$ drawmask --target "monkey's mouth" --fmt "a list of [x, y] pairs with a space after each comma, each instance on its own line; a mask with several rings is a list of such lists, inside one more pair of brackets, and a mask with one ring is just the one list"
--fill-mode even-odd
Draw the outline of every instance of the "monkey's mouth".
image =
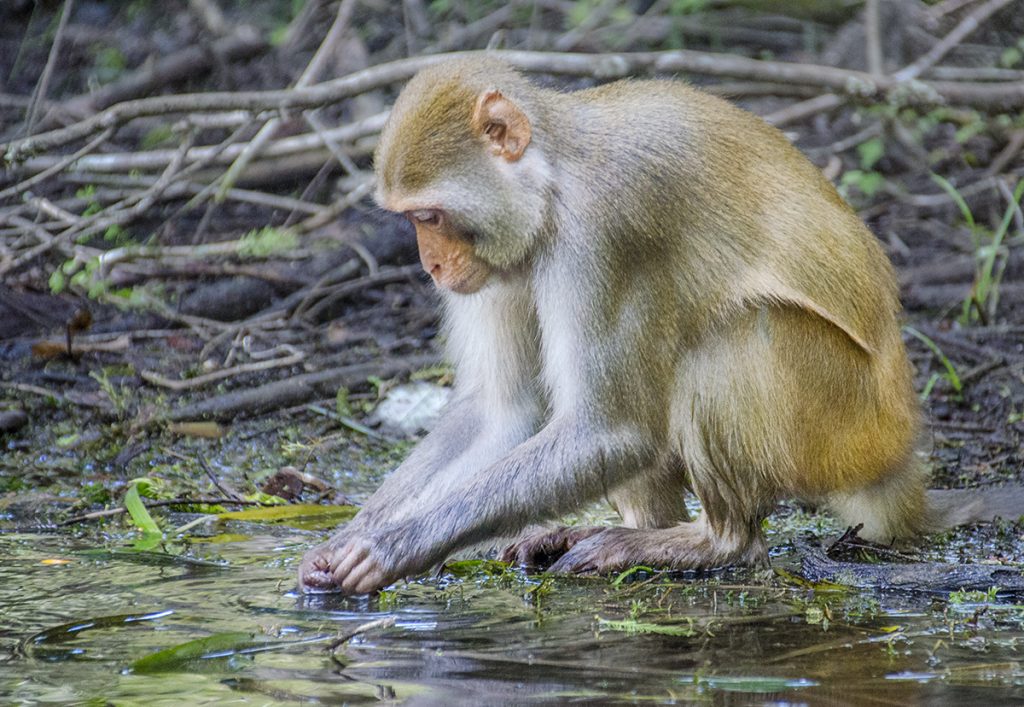
[[457, 294], [464, 295], [471, 295], [481, 290], [490, 279], [487, 273], [470, 273], [458, 278], [433, 278], [437, 286]]

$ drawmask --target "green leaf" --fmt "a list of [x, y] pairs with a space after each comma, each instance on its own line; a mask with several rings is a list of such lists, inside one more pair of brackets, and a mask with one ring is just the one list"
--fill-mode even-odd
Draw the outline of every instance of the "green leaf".
[[948, 180], [941, 176], [934, 173], [930, 175], [932, 180], [938, 184], [950, 197], [958, 207], [965, 221], [972, 232], [976, 230], [975, 222], [972, 211], [960, 193]]
[[132, 484], [126, 493], [124, 499], [125, 506], [133, 522], [143, 533], [161, 535], [160, 528], [147, 510], [140, 497], [137, 484]]
[[66, 279], [64, 274], [59, 268], [50, 275], [48, 283], [52, 294], [59, 294], [66, 288]]
[[863, 170], [869, 170], [884, 156], [885, 150], [885, 146], [883, 141], [880, 137], [875, 137], [857, 146], [857, 150], [860, 157], [861, 166]]
[[219, 520], [232, 520], [275, 523], [309, 519], [328, 519], [335, 523], [348, 520], [355, 516], [358, 510], [355, 506], [347, 505], [292, 504], [281, 506], [262, 507], [216, 514]]
[[131, 671], [138, 673], [151, 673], [187, 670], [192, 663], [203, 660], [227, 657], [260, 644], [254, 640], [254, 634], [239, 632], [225, 632], [186, 642], [151, 654], [137, 660], [131, 666]]

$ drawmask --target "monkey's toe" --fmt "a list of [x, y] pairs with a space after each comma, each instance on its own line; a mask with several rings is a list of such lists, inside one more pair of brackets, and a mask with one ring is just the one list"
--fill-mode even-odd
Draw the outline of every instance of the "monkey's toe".
[[647, 564], [633, 542], [636, 531], [629, 528], [606, 528], [599, 534], [592, 534], [582, 539], [564, 554], [549, 568], [550, 572], [558, 574], [604, 574], [621, 571], [636, 564]]
[[504, 549], [499, 558], [503, 561], [526, 567], [542, 569], [548, 567], [581, 541], [607, 529], [603, 527], [586, 526], [564, 527], [545, 529], [528, 533]]

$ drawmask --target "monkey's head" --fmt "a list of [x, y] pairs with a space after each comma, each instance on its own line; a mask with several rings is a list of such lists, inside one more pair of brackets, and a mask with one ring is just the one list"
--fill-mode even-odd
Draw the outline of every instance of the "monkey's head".
[[422, 265], [439, 287], [463, 294], [475, 293], [495, 275], [521, 268], [534, 250], [546, 217], [551, 172], [543, 156], [532, 99], [538, 90], [508, 66], [491, 58], [479, 58], [446, 62], [418, 73], [402, 91], [382, 132], [375, 155], [378, 204], [406, 216], [415, 227]]

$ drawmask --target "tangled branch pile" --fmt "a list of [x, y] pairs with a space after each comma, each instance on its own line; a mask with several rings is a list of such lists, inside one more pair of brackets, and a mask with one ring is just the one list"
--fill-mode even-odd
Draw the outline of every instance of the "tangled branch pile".
[[[190, 327], [204, 342], [203, 353], [226, 350], [222, 363], [233, 362], [241, 340], [256, 334], [288, 347], [271, 358], [282, 366], [294, 364], [296, 350], [279, 333], [338, 316], [350, 298], [415, 277], [408, 249], [380, 235], [400, 228], [369, 210], [371, 150], [397, 86], [419, 69], [455, 52], [490, 50], [532, 74], [563, 77], [547, 81], [580, 85], [637, 75], [679, 75], [741, 102], [787, 130], [866, 215], [897, 257], [907, 254], [904, 281], [911, 304], [942, 308], [964, 298], [963, 290], [977, 284], [974, 249], [963, 247], [940, 269], [910, 257], [906, 221], [960, 212], [998, 220], [1005, 211], [1020, 232], [1024, 219], [1011, 194], [1024, 169], [1024, 13], [1019, 0], [820, 2], [811, 16], [785, 16], [771, 0], [610, 1], [606, 0], [521, 0], [481, 3], [404, 1], [400, 6], [378, 0], [309, 0], [291, 20], [278, 16], [287, 2], [237, 3], [197, 0], [173, 4], [177, 32], [158, 41], [154, 28], [164, 7], [143, 2], [134, 20], [125, 10], [81, 8], [66, 0], [50, 13], [16, 1], [2, 12], [19, 37], [8, 37], [9, 93], [0, 94], [0, 156], [0, 307], [19, 293], [48, 289], [146, 309], [164, 320]], [[1011, 235], [998, 244], [1000, 273], [1015, 271]], [[964, 311], [987, 322], [998, 314], [994, 302], [977, 300]], [[202, 292], [197, 279], [218, 277], [231, 285]], [[942, 220], [939, 237], [958, 240], [951, 218]], [[433, 319], [422, 311], [412, 318], [422, 326]], [[151, 374], [154, 385], [176, 383]], [[929, 175], [945, 174], [941, 188]], [[369, 222], [375, 237], [361, 237]]]

